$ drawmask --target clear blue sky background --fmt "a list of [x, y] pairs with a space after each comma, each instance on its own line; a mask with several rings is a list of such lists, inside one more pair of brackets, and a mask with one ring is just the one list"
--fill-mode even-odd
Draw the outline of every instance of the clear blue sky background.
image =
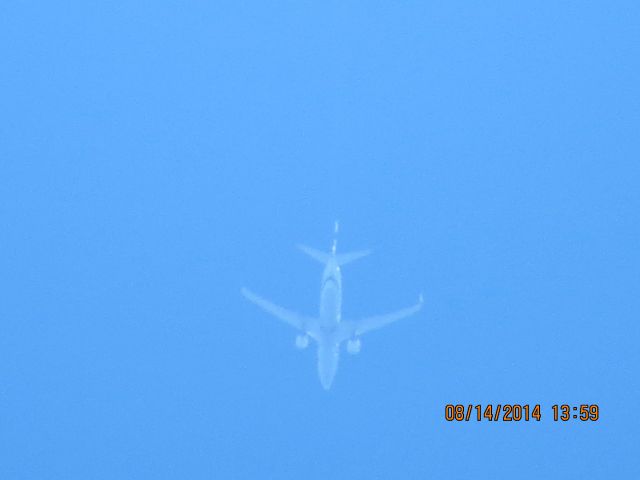
[[[469, 2], [231, 1], [55, 2], [4, 2], [0, 8], [0, 221], [0, 477], [4, 479], [423, 478], [444, 479], [639, 478], [639, 240], [640, 8], [637, 2]], [[315, 312], [321, 267], [294, 250], [297, 241], [329, 249], [335, 218], [341, 219], [340, 250], [374, 247], [375, 255], [344, 268], [344, 316], [353, 317], [391, 310], [413, 303], [421, 290], [427, 299], [422, 314], [365, 337], [360, 356], [343, 356], [332, 391], [323, 392], [317, 377], [314, 351], [293, 349], [294, 332], [243, 300], [239, 292], [243, 284], [295, 310]], [[446, 423], [445, 403], [541, 403], [541, 423]], [[551, 404], [599, 403], [602, 417], [598, 423], [554, 423]]]

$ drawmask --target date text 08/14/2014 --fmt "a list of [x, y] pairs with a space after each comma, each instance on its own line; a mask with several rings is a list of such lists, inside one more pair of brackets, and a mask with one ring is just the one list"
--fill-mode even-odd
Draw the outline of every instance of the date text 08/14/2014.
[[[446, 404], [445, 409], [445, 421], [501, 421], [505, 422], [520, 421], [541, 421], [544, 415], [540, 404], [489, 404], [485, 405], [475, 404]], [[578, 405], [562, 404], [553, 404], [551, 408], [551, 419], [564, 422], [575, 420], [586, 422], [600, 420], [600, 410], [598, 404], [582, 404]]]

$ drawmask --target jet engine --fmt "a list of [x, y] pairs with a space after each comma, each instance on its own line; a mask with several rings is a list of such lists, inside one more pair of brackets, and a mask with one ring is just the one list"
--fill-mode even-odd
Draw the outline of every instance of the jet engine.
[[347, 341], [347, 349], [348, 353], [354, 355], [359, 353], [361, 349], [361, 342], [359, 338], [354, 338], [356, 339], [351, 339]]
[[309, 343], [309, 337], [306, 335], [297, 335], [295, 340], [295, 344], [298, 349], [306, 349]]

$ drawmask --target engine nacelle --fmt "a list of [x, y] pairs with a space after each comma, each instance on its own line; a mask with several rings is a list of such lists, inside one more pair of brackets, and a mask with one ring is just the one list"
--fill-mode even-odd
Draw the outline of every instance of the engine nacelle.
[[296, 348], [300, 349], [304, 349], [308, 347], [309, 341], [309, 337], [306, 335], [297, 335], [295, 341]]
[[353, 355], [359, 353], [361, 349], [361, 342], [359, 338], [355, 338], [357, 339], [351, 339], [347, 341], [347, 349], [348, 353]]

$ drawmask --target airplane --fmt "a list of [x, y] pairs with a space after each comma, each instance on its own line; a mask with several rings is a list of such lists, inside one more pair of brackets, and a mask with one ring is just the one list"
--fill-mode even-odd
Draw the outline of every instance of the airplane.
[[346, 342], [347, 353], [356, 354], [361, 350], [360, 336], [418, 312], [423, 307], [423, 297], [421, 293], [417, 303], [409, 307], [391, 313], [355, 320], [343, 320], [341, 316], [342, 310], [342, 277], [340, 267], [370, 254], [372, 250], [364, 250], [347, 253], [336, 253], [338, 226], [337, 220], [334, 227], [334, 238], [330, 254], [304, 245], [296, 245], [300, 250], [325, 265], [321, 281], [320, 302], [318, 316], [307, 316], [290, 311], [265, 299], [246, 288], [240, 289], [244, 297], [268, 313], [276, 317], [299, 331], [295, 341], [296, 348], [305, 349], [309, 344], [309, 338], [316, 340], [319, 379], [323, 388], [329, 391], [337, 370], [341, 343]]

